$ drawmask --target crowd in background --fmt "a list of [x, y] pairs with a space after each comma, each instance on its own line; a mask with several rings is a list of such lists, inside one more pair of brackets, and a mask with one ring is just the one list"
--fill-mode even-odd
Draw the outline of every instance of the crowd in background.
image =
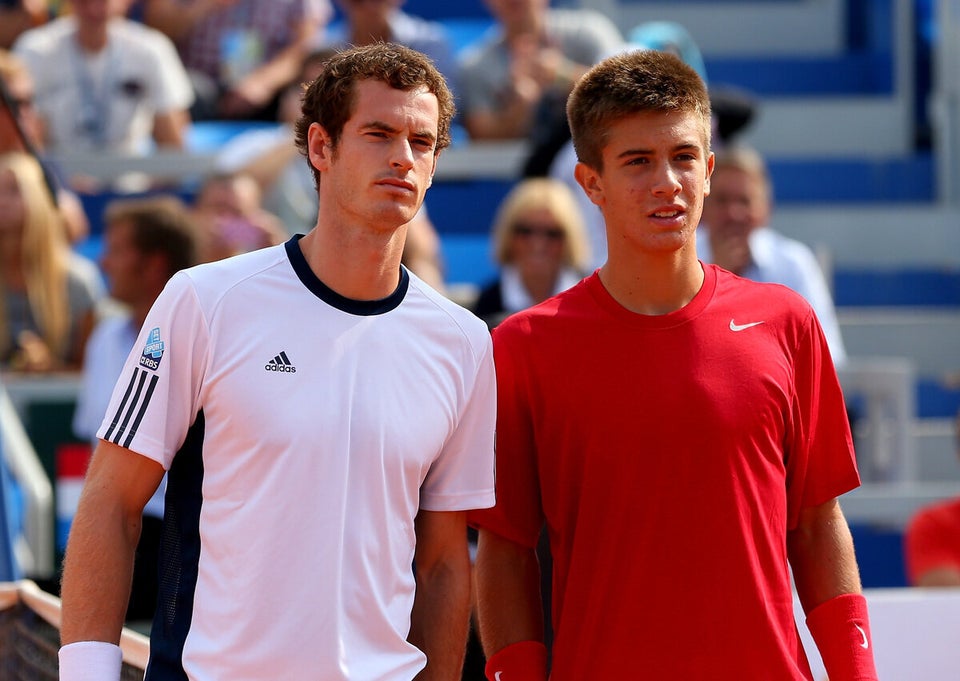
[[[28, 0], [5, 0], [0, 5], [0, 78], [3, 84], [0, 141], [0, 364], [6, 371], [114, 371], [91, 367], [89, 340], [107, 334], [97, 324], [112, 324], [128, 339], [144, 305], [117, 288], [151, 271], [150, 301], [176, 269], [279, 243], [311, 228], [318, 207], [313, 175], [292, 141], [303, 83], [311, 81], [332, 51], [347, 45], [398, 41], [430, 56], [457, 96], [459, 140], [527, 140], [531, 151], [522, 175], [502, 203], [490, 228], [491, 253], [498, 274], [467, 303], [491, 328], [507, 316], [571, 287], [605, 261], [606, 241], [599, 215], [573, 180], [575, 157], [566, 123], [565, 100], [579, 77], [598, 60], [626, 49], [649, 48], [675, 52], [707, 79], [701, 54], [681, 26], [641, 26], [625, 34], [604, 15], [592, 10], [551, 8], [547, 0], [486, 0], [493, 28], [460, 52], [438, 24], [406, 11], [401, 0], [68, 0], [55, 5]], [[705, 202], [700, 256], [747, 278], [784, 283], [808, 297], [823, 324], [837, 365], [846, 358], [827, 284], [809, 247], [776, 234], [770, 227], [773, 190], [761, 156], [736, 144], [738, 132], [750, 123], [753, 103], [718, 90], [714, 108], [718, 157], [713, 195]], [[161, 148], [188, 149], [192, 122], [211, 120], [274, 122], [239, 135], [219, 151], [216, 172], [194, 187], [137, 185], [160, 199], [108, 215], [102, 259], [96, 263], [74, 249], [104, 217], [85, 215], [81, 196], [107, 190], [86, 177], [66, 177], [54, 161], [58, 152], [150, 154]], [[189, 255], [146, 270], [151, 245], [122, 243], [117, 226], [154, 220], [172, 222], [191, 233]], [[445, 283], [441, 242], [429, 215], [429, 196], [411, 225], [403, 262], [442, 293]], [[933, 560], [933, 568], [957, 584], [960, 555], [952, 567]], [[911, 580], [920, 584], [938, 583], [920, 574], [921, 558], [911, 558]], [[123, 262], [125, 247], [138, 259]]]

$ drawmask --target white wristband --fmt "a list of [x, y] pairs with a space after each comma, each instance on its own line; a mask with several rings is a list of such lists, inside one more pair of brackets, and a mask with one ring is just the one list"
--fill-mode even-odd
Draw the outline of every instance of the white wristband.
[[98, 641], [81, 641], [62, 646], [59, 651], [59, 681], [119, 681], [121, 673], [122, 659], [122, 652], [120, 647], [114, 644]]

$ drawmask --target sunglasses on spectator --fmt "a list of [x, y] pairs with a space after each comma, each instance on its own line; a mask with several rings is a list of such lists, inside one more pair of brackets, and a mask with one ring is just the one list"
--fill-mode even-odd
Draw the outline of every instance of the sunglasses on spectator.
[[555, 227], [549, 228], [522, 223], [519, 223], [513, 226], [513, 234], [518, 237], [524, 238], [541, 237], [551, 241], [562, 241], [565, 237], [565, 232], [560, 228]]

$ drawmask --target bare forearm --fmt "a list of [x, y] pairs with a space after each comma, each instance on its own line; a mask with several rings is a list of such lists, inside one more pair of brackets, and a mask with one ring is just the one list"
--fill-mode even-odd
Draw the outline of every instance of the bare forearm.
[[93, 494], [85, 494], [73, 522], [65, 560], [62, 584], [62, 613], [61, 640], [64, 645], [78, 641], [103, 641], [118, 644], [130, 593], [135, 549], [140, 531], [140, 516], [128, 517], [119, 512], [105, 513]]
[[475, 140], [498, 140], [523, 138], [527, 136], [533, 117], [533, 106], [519, 99], [513, 101], [504, 107], [499, 113], [481, 113], [468, 116], [465, 121], [470, 137]]
[[280, 90], [293, 81], [307, 52], [307, 46], [302, 43], [296, 43], [291, 45], [277, 55], [270, 61], [263, 64], [251, 72], [232, 88], [248, 100], [257, 104], [265, 104]]
[[469, 560], [465, 552], [463, 559], [435, 566], [427, 574], [418, 570], [416, 595], [411, 620], [410, 641], [427, 655], [427, 665], [416, 678], [420, 681], [451, 681], [460, 680], [469, 626], [470, 588]]
[[836, 502], [815, 522], [802, 524], [788, 535], [788, 550], [798, 596], [805, 612], [809, 612], [817, 606], [837, 596], [844, 594], [858, 594], [862, 591], [852, 538], [847, 524]]
[[481, 639], [484, 651], [488, 657], [511, 644], [523, 641], [543, 641], [544, 633], [542, 603], [540, 596], [540, 570], [535, 550], [525, 548], [487, 531], [481, 530], [476, 567], [478, 596], [477, 600]]

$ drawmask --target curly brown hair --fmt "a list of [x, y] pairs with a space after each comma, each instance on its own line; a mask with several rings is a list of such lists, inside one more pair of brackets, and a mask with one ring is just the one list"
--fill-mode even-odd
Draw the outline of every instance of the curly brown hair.
[[[300, 153], [307, 157], [307, 133], [311, 124], [319, 123], [331, 138], [333, 149], [337, 147], [344, 126], [353, 113], [356, 83], [363, 80], [381, 81], [393, 88], [405, 91], [423, 88], [437, 97], [439, 108], [438, 133], [435, 154], [451, 144], [450, 128], [455, 112], [454, 98], [444, 78], [427, 56], [401, 45], [390, 43], [377, 43], [370, 45], [350, 48], [337, 52], [325, 62], [323, 69], [314, 81], [307, 86], [302, 100], [301, 115], [295, 125], [295, 142]], [[320, 173], [312, 167], [315, 181], [319, 183]]]
[[567, 101], [567, 115], [578, 160], [602, 172], [602, 151], [608, 140], [609, 129], [612, 124], [632, 114], [651, 112], [692, 112], [702, 118], [705, 150], [710, 149], [711, 119], [710, 101], [706, 86], [695, 70], [674, 54], [653, 50], [634, 50], [607, 58], [590, 69], [578, 82]]

